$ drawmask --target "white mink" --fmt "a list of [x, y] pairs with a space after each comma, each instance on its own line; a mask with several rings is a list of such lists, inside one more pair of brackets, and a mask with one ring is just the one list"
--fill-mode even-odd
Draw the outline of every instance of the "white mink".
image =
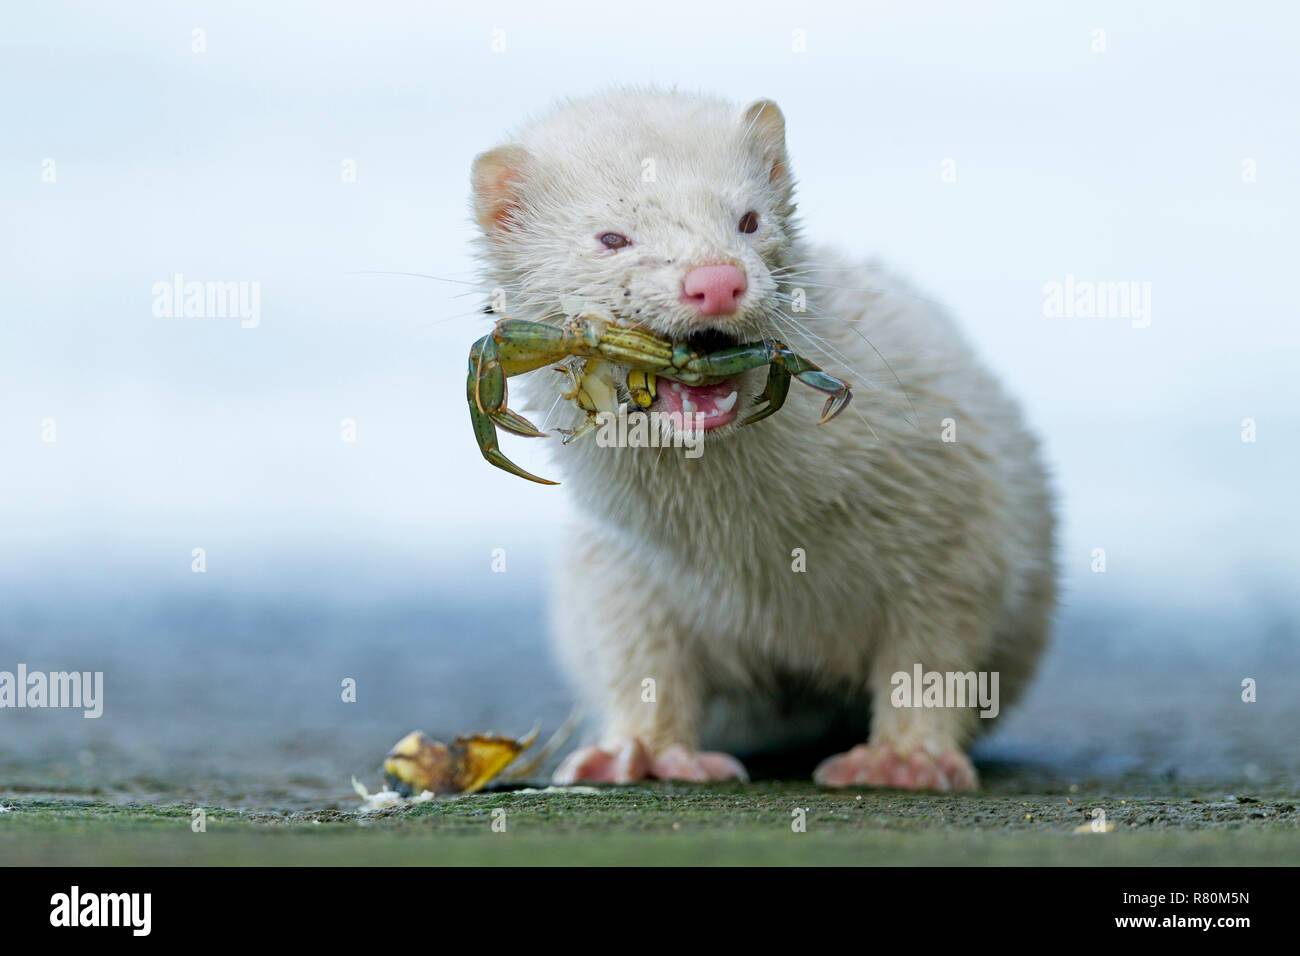
[[[824, 395], [794, 379], [784, 407], [759, 423], [738, 425], [760, 400], [768, 372], [760, 367], [710, 391], [660, 383], [658, 406], [701, 408], [709, 425], [701, 456], [689, 459], [680, 448], [603, 448], [590, 435], [556, 449], [555, 464], [577, 505], [553, 591], [551, 625], [563, 664], [600, 721], [600, 739], [569, 756], [556, 778], [623, 782], [655, 776], [702, 780], [744, 776], [744, 767], [729, 754], [703, 749], [730, 732], [730, 746], [752, 750], [818, 735], [822, 715], [784, 707], [790, 688], [802, 688], [852, 712], [871, 701], [871, 719], [861, 724], [862, 745], [822, 761], [814, 778], [823, 783], [969, 790], [977, 781], [965, 748], [990, 723], [973, 707], [899, 707], [890, 702], [897, 672], [996, 673], [1002, 712], [1031, 676], [1048, 634], [1055, 598], [1052, 499], [1036, 443], [1014, 404], [944, 313], [873, 262], [856, 262], [805, 243], [796, 219], [783, 115], [771, 100], [741, 108], [716, 99], [674, 92], [618, 90], [561, 105], [474, 161], [473, 200], [486, 286], [503, 290], [508, 317], [559, 323], [561, 301], [577, 296], [632, 324], [678, 340], [743, 343], [774, 337], [855, 389], [850, 408], [818, 427]], [[568, 401], [554, 407], [564, 377], [547, 369], [510, 381], [512, 408], [574, 428], [584, 417]]]

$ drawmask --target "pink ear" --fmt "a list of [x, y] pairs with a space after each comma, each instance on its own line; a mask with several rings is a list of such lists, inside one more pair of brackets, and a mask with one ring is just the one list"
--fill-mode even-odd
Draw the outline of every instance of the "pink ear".
[[764, 159], [769, 165], [769, 182], [775, 185], [788, 185], [789, 175], [785, 141], [785, 123], [783, 115], [776, 103], [768, 99], [759, 99], [748, 105], [744, 111], [743, 122], [747, 138], [756, 145]]
[[471, 177], [475, 218], [485, 233], [507, 229], [516, 219], [521, 204], [520, 191], [525, 178], [529, 157], [526, 149], [516, 144], [508, 144], [481, 154], [474, 160]]

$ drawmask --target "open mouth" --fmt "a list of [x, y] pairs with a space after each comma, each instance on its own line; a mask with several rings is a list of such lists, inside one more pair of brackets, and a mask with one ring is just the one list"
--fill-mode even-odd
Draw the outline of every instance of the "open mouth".
[[668, 414], [682, 414], [685, 429], [696, 428], [707, 431], [731, 423], [737, 416], [737, 406], [739, 398], [737, 379], [733, 378], [716, 384], [700, 386], [690, 386], [667, 379], [660, 379], [658, 385], [658, 410]]
[[[657, 410], [669, 414], [682, 414], [685, 428], [693, 427], [706, 431], [721, 427], [734, 421], [738, 413], [739, 393], [738, 376], [714, 384], [692, 386], [660, 377], [657, 388]], [[717, 330], [705, 330], [694, 334], [686, 341], [692, 350], [702, 353], [708, 353], [739, 344], [735, 337]]]

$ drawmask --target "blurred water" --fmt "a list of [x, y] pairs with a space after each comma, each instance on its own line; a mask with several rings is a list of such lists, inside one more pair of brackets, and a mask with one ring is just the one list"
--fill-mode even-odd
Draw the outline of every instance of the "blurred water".
[[[539, 719], [549, 734], [570, 711], [570, 694], [554, 667], [536, 619], [538, 594], [504, 576], [469, 602], [465, 593], [414, 596], [367, 606], [344, 600], [170, 594], [166, 599], [125, 594], [92, 605], [10, 602], [0, 617], [0, 665], [9, 670], [21, 659], [32, 670], [76, 669], [105, 672], [104, 715], [92, 720], [70, 711], [18, 710], [1, 713], [0, 789], [66, 787], [131, 791], [285, 794], [302, 801], [346, 800], [353, 773], [374, 786], [383, 751], [407, 731], [418, 727], [444, 739], [476, 730], [523, 734]], [[1065, 612], [1052, 650], [1033, 689], [977, 752], [987, 767], [1056, 782], [1136, 775], [1244, 785], [1299, 782], [1300, 634], [1294, 614], [1276, 606], [1243, 616], [1118, 609]], [[1258, 681], [1258, 702], [1241, 702], [1241, 680]], [[356, 679], [357, 702], [342, 702], [341, 681]]]

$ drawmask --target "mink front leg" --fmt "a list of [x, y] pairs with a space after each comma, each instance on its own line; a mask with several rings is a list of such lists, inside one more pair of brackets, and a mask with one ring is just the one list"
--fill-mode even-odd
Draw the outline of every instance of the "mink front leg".
[[[748, 778], [742, 763], [727, 754], [699, 751], [699, 738], [707, 691], [702, 679], [704, 664], [694, 648], [694, 640], [666, 615], [659, 596], [626, 568], [612, 565], [594, 543], [575, 548], [576, 559], [561, 576], [560, 599], [553, 606], [553, 627], [566, 670], [599, 719], [599, 742], [578, 749], [563, 762], [554, 777], [557, 783], [567, 784], [583, 780], [624, 784], [649, 778], [703, 781]], [[602, 581], [600, 592], [594, 594], [581, 582]]]
[[881, 643], [873, 661], [868, 682], [871, 699], [871, 725], [868, 741], [822, 762], [813, 774], [816, 782], [831, 786], [874, 786], [941, 791], [978, 789], [977, 773], [964, 749], [974, 734], [980, 717], [973, 701], [964, 707], [895, 707], [891, 699], [895, 673], [914, 674], [915, 664], [920, 664], [923, 672], [935, 671], [941, 674], [974, 672], [988, 659], [993, 630], [977, 610], [922, 613], [918, 612], [899, 622], [889, 639]]

